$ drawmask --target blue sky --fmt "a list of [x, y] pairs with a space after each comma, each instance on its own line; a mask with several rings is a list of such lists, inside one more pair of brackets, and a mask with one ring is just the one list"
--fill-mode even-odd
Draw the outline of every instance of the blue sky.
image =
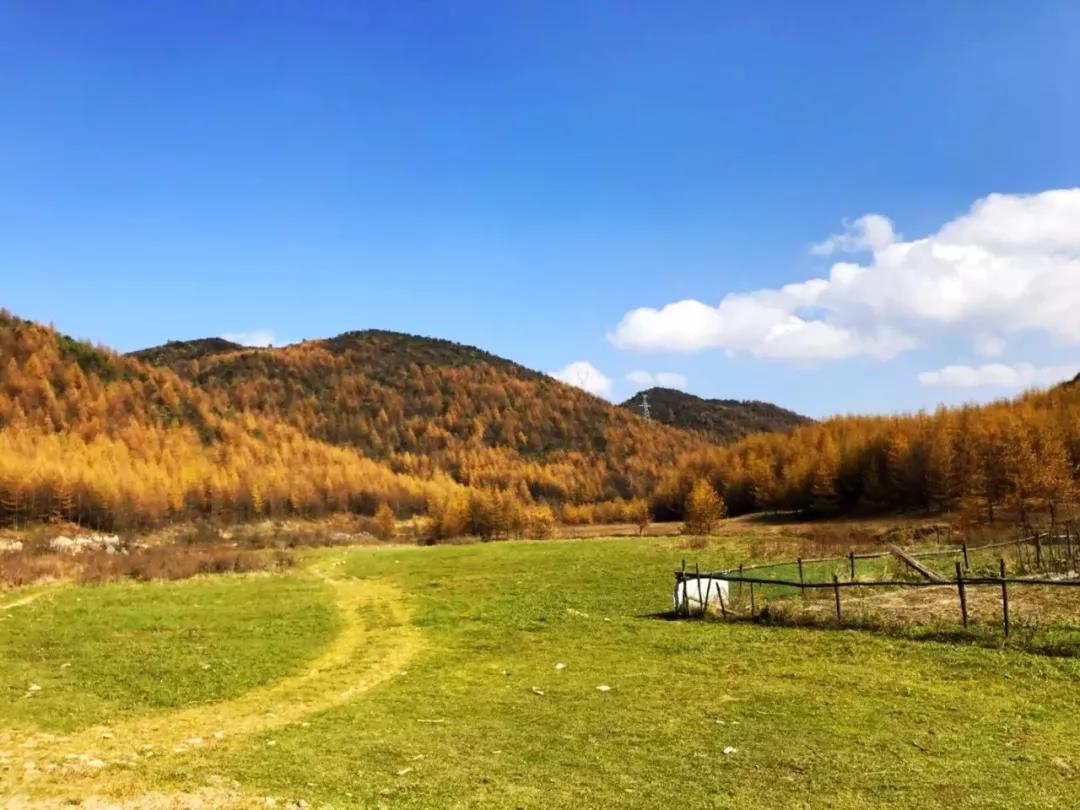
[[[1068, 324], [1080, 296], [1080, 194], [1063, 191], [1080, 185], [1080, 4], [1072, 2], [792, 3], [747, 2], [435, 3], [14, 2], [0, 8], [0, 306], [125, 351], [174, 339], [270, 330], [278, 343], [373, 326], [451, 338], [550, 372], [582, 361], [606, 377], [593, 387], [617, 401], [633, 393], [646, 372], [680, 375], [700, 395], [770, 400], [815, 416], [854, 411], [884, 412], [1002, 396], [1080, 368], [1080, 328]], [[857, 269], [829, 276], [837, 262]]]

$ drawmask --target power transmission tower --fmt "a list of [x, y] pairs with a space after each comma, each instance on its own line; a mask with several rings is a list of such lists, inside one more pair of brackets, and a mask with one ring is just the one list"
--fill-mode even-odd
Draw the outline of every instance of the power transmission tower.
[[650, 405], [649, 405], [647, 393], [643, 393], [642, 396], [641, 409], [642, 415], [645, 420], [650, 420], [651, 416]]

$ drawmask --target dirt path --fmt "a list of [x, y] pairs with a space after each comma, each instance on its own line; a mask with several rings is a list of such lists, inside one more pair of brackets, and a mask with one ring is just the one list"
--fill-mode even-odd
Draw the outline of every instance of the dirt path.
[[[43, 808], [68, 804], [14, 797], [18, 795], [42, 797], [62, 788], [66, 795], [96, 793], [137, 793], [139, 761], [148, 757], [180, 756], [189, 751], [213, 746], [235, 737], [255, 734], [277, 727], [301, 722], [305, 717], [341, 705], [399, 673], [422, 646], [420, 635], [409, 623], [409, 611], [398, 589], [384, 582], [345, 578], [340, 570], [344, 560], [338, 557], [320, 561], [309, 570], [333, 587], [334, 603], [342, 615], [343, 629], [329, 648], [301, 672], [226, 701], [200, 705], [87, 729], [70, 735], [24, 734], [0, 730], [0, 752], [6, 754], [11, 767], [0, 777], [0, 796], [9, 796], [9, 807]], [[154, 806], [188, 807], [186, 803], [162, 803]], [[142, 807], [141, 800], [133, 797], [131, 807]], [[100, 806], [121, 807], [115, 799]], [[244, 806], [240, 798], [228, 805]], [[99, 806], [89, 799], [86, 807]]]
[[53, 587], [47, 587], [41, 590], [10, 602], [0, 605], [0, 611], [6, 611], [28, 605], [41, 598], [46, 595], [50, 595], [57, 589], [57, 585]]

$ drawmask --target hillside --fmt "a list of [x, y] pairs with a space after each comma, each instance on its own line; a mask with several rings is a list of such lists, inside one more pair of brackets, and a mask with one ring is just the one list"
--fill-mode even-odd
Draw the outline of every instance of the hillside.
[[703, 398], [674, 389], [655, 387], [636, 394], [620, 406], [641, 415], [643, 398], [647, 396], [652, 419], [667, 425], [699, 432], [719, 443], [731, 443], [750, 434], [760, 432], [787, 431], [811, 421], [806, 417], [767, 402]]
[[198, 359], [209, 355], [244, 350], [242, 345], [217, 337], [183, 341], [170, 341], [162, 345], [143, 350], [132, 352], [129, 356], [156, 365], [170, 366], [175, 364]]
[[499, 493], [505, 511], [515, 504], [586, 504], [645, 497], [680, 456], [703, 446], [702, 438], [645, 420], [553, 379], [477, 349], [444, 341], [379, 331], [356, 332], [275, 349], [249, 349], [217, 339], [172, 343], [126, 356], [72, 340], [53, 329], [0, 313], [0, 455], [0, 524], [43, 518], [72, 519], [100, 526], [147, 525], [174, 518], [207, 515], [235, 518], [351, 510], [371, 514], [381, 501], [389, 503], [402, 517], [455, 503], [456, 513], [471, 515], [488, 507], [459, 501], [477, 491]]
[[575, 388], [481, 350], [448, 341], [370, 329], [278, 348], [225, 350], [205, 340], [150, 349], [136, 354], [167, 366], [187, 382], [236, 409], [291, 425], [328, 444], [356, 449], [369, 457], [384, 460], [396, 470], [425, 478], [441, 470], [464, 484], [513, 489], [531, 497], [579, 500], [604, 500], [647, 493], [663, 465], [673, 463], [678, 454], [702, 445], [702, 439], [643, 419]]
[[[370, 515], [384, 502], [402, 517], [427, 513], [443, 537], [466, 532], [506, 534], [525, 511], [553, 508], [567, 521], [624, 520], [641, 513], [647, 498], [656, 517], [679, 518], [692, 485], [704, 477], [724, 496], [730, 514], [775, 509], [818, 513], [960, 509], [972, 520], [993, 520], [1003, 507], [1024, 521], [1031, 512], [1066, 516], [1080, 488], [1080, 386], [1070, 384], [989, 404], [901, 416], [853, 416], [801, 424], [788, 431], [754, 433], [726, 446], [707, 440], [706, 435], [724, 435], [709, 402], [654, 389], [650, 394], [653, 420], [473, 347], [392, 332], [364, 331], [277, 348], [251, 349], [214, 339], [172, 344], [125, 356], [0, 312], [0, 525], [47, 519], [121, 528], [206, 516], [228, 520], [350, 511]], [[742, 430], [777, 425], [772, 406], [752, 406], [740, 410]], [[660, 420], [678, 421], [692, 430], [670, 427]]]
[[709, 447], [683, 458], [678, 468], [653, 493], [653, 508], [660, 513], [677, 513], [695, 481], [705, 476], [723, 496], [730, 514], [772, 510], [805, 512], [818, 515], [860, 512], [961, 512], [966, 524], [993, 523], [1006, 514], [1029, 530], [1038, 515], [1056, 521], [1075, 518], [1080, 484], [1080, 385], [1068, 384], [1026, 393], [1014, 399], [897, 416], [844, 416], [802, 425], [787, 433], [758, 433], [730, 445]]

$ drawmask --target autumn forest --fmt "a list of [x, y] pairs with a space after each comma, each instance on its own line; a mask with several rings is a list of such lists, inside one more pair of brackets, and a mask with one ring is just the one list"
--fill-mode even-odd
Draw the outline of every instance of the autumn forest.
[[0, 312], [0, 523], [11, 526], [52, 519], [117, 530], [201, 517], [232, 520], [345, 512], [427, 517], [431, 535], [542, 533], [556, 520], [573, 523], [680, 519], [693, 485], [707, 481], [732, 515], [761, 510], [796, 510], [810, 514], [959, 509], [972, 521], [994, 521], [1005, 508], [1022, 521], [1035, 512], [1057, 518], [1075, 495], [1080, 467], [1080, 384], [1067, 384], [1010, 401], [895, 417], [840, 417], [720, 443], [715, 433], [664, 424], [477, 349], [437, 340], [379, 331], [358, 332], [276, 348], [246, 348], [218, 339], [173, 343], [127, 356], [66, 337], [53, 329]]

